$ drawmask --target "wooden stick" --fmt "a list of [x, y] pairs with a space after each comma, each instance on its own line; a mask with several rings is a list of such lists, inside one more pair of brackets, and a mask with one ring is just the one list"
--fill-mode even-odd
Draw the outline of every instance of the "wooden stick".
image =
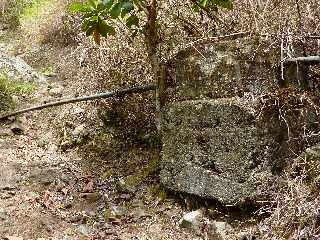
[[89, 101], [99, 99], [114, 97], [122, 96], [134, 93], [140, 93], [155, 90], [157, 86], [150, 84], [152, 85], [147, 85], [120, 90], [115, 91], [111, 92], [106, 92], [93, 95], [80, 97], [65, 99], [49, 103], [20, 110], [16, 111], [0, 116], [0, 120], [5, 119], [9, 117], [28, 112], [39, 110], [46, 108], [63, 105], [66, 104], [80, 102], [85, 101]]

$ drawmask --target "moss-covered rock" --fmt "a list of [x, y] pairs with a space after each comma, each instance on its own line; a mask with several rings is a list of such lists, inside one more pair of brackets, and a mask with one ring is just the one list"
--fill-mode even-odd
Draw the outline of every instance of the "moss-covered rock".
[[276, 57], [278, 56], [277, 49], [269, 48], [268, 42], [259, 41], [250, 39], [240, 39], [242, 40], [222, 41], [218, 43], [192, 46], [180, 52], [166, 64], [167, 74], [167, 98], [168, 102], [175, 100], [179, 101], [184, 100], [209, 99], [242, 96], [247, 92], [256, 95], [269, 91], [277, 87], [277, 81], [278, 73]]
[[235, 98], [229, 99], [186, 101], [172, 104], [165, 109], [162, 116], [163, 136], [161, 182], [167, 187], [173, 190], [185, 192], [209, 198], [217, 199], [226, 204], [235, 204], [254, 197], [256, 193], [256, 187], [257, 183], [254, 175], [258, 172], [270, 171], [269, 161], [274, 154], [276, 142], [270, 134], [258, 128], [255, 120], [254, 109]]

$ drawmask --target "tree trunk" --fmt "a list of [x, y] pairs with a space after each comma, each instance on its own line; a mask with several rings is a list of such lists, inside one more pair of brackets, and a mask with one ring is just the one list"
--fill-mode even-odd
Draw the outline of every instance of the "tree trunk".
[[150, 4], [147, 7], [148, 15], [148, 19], [147, 26], [145, 34], [145, 42], [147, 50], [148, 57], [150, 62], [154, 80], [157, 85], [155, 99], [156, 97], [156, 109], [157, 113], [156, 122], [157, 128], [160, 132], [161, 128], [160, 117], [161, 108], [164, 103], [165, 80], [164, 67], [162, 66], [160, 58], [158, 52], [159, 38], [157, 29], [156, 25], [157, 15], [157, 0], [151, 0]]

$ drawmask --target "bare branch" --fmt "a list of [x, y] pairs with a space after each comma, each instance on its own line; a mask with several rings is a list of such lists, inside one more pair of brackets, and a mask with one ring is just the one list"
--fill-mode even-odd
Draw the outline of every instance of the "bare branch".
[[140, 93], [155, 90], [157, 86], [153, 85], [143, 85], [145, 86], [134, 87], [126, 89], [111, 92], [107, 92], [101, 93], [94, 95], [80, 97], [65, 99], [41, 105], [28, 108], [9, 113], [4, 115], [0, 116], [0, 120], [5, 119], [9, 117], [18, 115], [24, 113], [43, 109], [51, 107], [58, 106], [66, 104], [79, 102], [88, 101], [99, 99], [122, 96], [134, 93]]

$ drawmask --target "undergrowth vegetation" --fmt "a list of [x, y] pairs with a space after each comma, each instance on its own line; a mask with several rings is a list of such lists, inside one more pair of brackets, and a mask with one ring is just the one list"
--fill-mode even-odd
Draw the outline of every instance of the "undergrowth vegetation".
[[29, 94], [36, 90], [36, 84], [31, 82], [18, 82], [10, 80], [8, 75], [5, 71], [0, 74], [0, 85], [1, 91], [5, 92], [9, 94]]
[[[152, 71], [142, 35], [137, 35], [117, 20], [112, 27], [122, 34], [108, 35], [107, 39], [102, 39], [99, 47], [94, 44], [94, 39], [86, 37], [80, 30], [81, 20], [78, 15], [70, 15], [67, 10], [69, 1], [58, 0], [30, 1], [25, 0], [13, 1], [0, 1], [7, 11], [0, 13], [0, 17], [15, 27], [20, 26], [21, 45], [28, 46], [35, 42], [48, 45], [61, 53], [48, 60], [55, 65], [61, 78], [70, 79], [80, 84], [72, 90], [79, 94], [118, 89], [134, 85], [142, 85], [152, 82]], [[221, 9], [213, 16], [204, 12], [194, 13], [191, 4], [187, 1], [163, 1], [159, 3], [161, 10], [157, 20], [160, 40], [158, 48], [161, 61], [166, 62], [180, 50], [193, 45], [194, 42], [210, 42], [208, 37], [240, 32], [248, 32], [248, 37], [257, 36], [270, 44], [261, 50], [261, 45], [257, 42], [256, 51], [267, 52], [277, 47], [280, 56], [275, 56], [275, 61], [280, 63], [288, 57], [320, 54], [319, 34], [320, 5], [318, 0], [305, 1], [285, 0], [252, 1], [238, 0], [233, 1], [233, 11]], [[126, 166], [126, 171], [139, 168], [142, 161], [129, 160], [130, 154], [140, 148], [144, 149], [144, 155], [158, 156], [161, 146], [154, 118], [156, 112], [153, 93], [99, 102], [93, 106], [100, 109], [99, 115], [108, 131], [103, 130], [83, 146], [89, 159], [93, 156], [98, 159], [106, 159], [110, 162], [115, 159], [122, 159], [114, 164], [115, 169], [122, 164]], [[269, 216], [258, 225], [262, 239], [318, 239], [320, 235], [319, 190], [319, 158], [307, 167], [303, 158], [299, 158], [292, 169], [286, 169], [285, 184], [281, 191], [274, 193], [267, 209], [263, 208], [260, 212]], [[276, 117], [292, 117], [291, 122], [296, 125], [283, 123], [283, 127], [293, 134], [287, 143], [295, 143], [296, 137], [304, 137], [293, 156], [298, 155], [315, 142], [308, 137], [317, 137], [319, 133], [318, 126], [313, 129], [311, 125], [303, 125], [305, 117], [314, 117], [314, 123], [319, 123], [319, 101], [312, 95], [318, 95], [316, 91], [310, 90], [303, 92], [288, 89], [285, 98], [281, 98], [281, 92], [265, 96], [269, 103], [276, 103], [272, 106], [284, 111]], [[8, 82], [4, 74], [0, 79], [0, 92], [32, 92], [33, 86], [15, 84]], [[144, 180], [154, 167], [155, 160], [141, 177], [133, 176], [131, 180], [135, 184]], [[310, 76], [314, 81], [314, 88], [318, 87], [320, 70], [316, 67]], [[44, 49], [42, 54], [49, 54], [51, 49]], [[305, 115], [310, 108], [313, 113], [309, 116]], [[300, 117], [301, 122], [296, 121], [294, 116]], [[252, 62], [257, 54], [252, 52]], [[305, 105], [296, 109], [297, 105]]]

